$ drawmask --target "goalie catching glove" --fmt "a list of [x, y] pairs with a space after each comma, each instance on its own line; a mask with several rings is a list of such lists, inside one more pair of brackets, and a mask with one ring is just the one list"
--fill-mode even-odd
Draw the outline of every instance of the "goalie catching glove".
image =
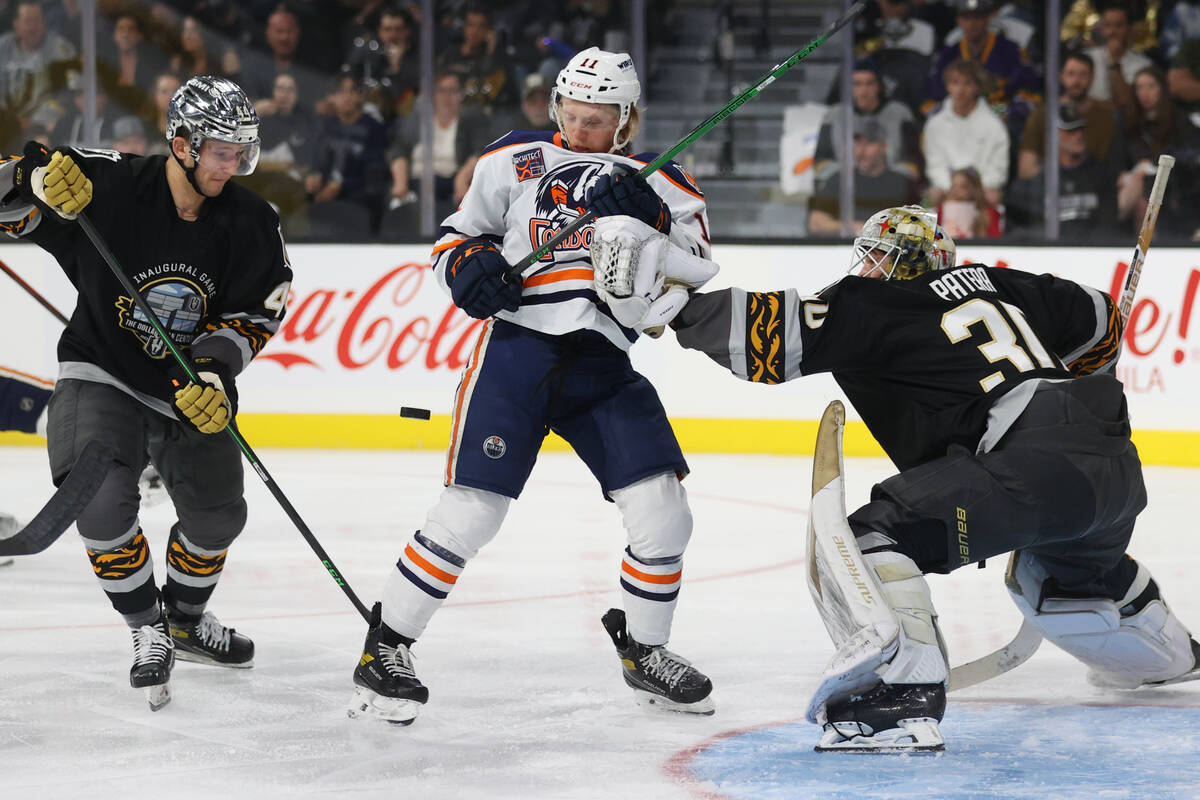
[[197, 357], [193, 364], [198, 380], [191, 381], [180, 366], [171, 369], [171, 380], [174, 387], [174, 404], [176, 417], [205, 434], [218, 433], [226, 428], [237, 411], [237, 392], [232, 373], [226, 365], [214, 358], [208, 357]]
[[13, 175], [13, 184], [22, 199], [35, 205], [45, 212], [50, 212], [65, 220], [74, 220], [90, 202], [93, 190], [92, 183], [82, 171], [68, 151], [57, 150], [52, 153], [37, 141], [30, 141], [25, 146], [23, 156], [17, 163]]
[[701, 287], [716, 274], [719, 268], [714, 262], [687, 252], [670, 242], [667, 236], [635, 218], [623, 215], [596, 219], [590, 248], [596, 292], [622, 326], [641, 331], [666, 325], [679, 313], [687, 302], [690, 290]]

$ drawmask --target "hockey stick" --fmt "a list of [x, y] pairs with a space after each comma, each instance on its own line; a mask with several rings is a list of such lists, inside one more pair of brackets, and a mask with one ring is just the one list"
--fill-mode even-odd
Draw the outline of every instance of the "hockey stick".
[[[794, 66], [809, 55], [862, 12], [865, 5], [864, 0], [858, 0], [846, 13], [829, 26], [825, 31], [787, 59], [774, 67], [704, 121], [677, 143], [635, 173], [644, 178], [655, 172], [681, 152]], [[596, 214], [589, 209], [554, 235], [543, 244], [505, 272], [504, 279], [506, 283], [520, 281], [525, 270], [552, 252], [557, 245], [571, 235], [596, 219]]]
[[[972, 662], [956, 667], [950, 672], [949, 691], [962, 689], [993, 678], [1014, 668], [1030, 658], [1039, 647], [1043, 637], [1027, 618], [1013, 639], [1000, 649]], [[1175, 162], [1174, 157], [1163, 153], [1159, 158], [1150, 196], [1129, 269], [1117, 305], [1123, 327], [1127, 323], [1146, 256], [1152, 240], [1170, 172]], [[1016, 554], [1010, 560], [1006, 582], [1010, 581]]]
[[1118, 308], [1123, 326], [1127, 323], [1147, 252], [1152, 240], [1170, 172], [1175, 162], [1174, 157], [1163, 153], [1158, 160], [1155, 176], [1147, 206], [1129, 269], [1118, 303]]
[[[226, 430], [233, 439], [245, 457], [313, 550], [329, 574], [350, 600], [366, 622], [370, 623], [370, 613], [338, 571], [332, 561], [298, 513], [237, 429], [234, 421], [230, 420]], [[125, 273], [104, 240], [85, 213], [80, 213], [77, 221], [96, 249], [126, 292], [130, 293], [135, 306], [142, 313], [192, 382], [199, 380], [194, 367], [176, 346], [153, 311]]]
[[0, 261], [0, 269], [4, 272], [23, 289], [36, 301], [60, 321], [64, 326], [68, 324], [69, 320], [55, 307], [45, 298], [20, 277], [18, 274], [2, 261]]
[[99, 441], [90, 441], [84, 445], [72, 469], [51, 498], [33, 519], [13, 536], [0, 540], [0, 556], [30, 555], [43, 551], [61, 536], [87, 507], [105, 479], [113, 459], [112, 453]]

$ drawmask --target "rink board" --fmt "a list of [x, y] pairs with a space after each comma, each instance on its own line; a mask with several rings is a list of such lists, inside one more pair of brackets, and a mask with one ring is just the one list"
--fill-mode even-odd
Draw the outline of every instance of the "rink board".
[[[254, 446], [364, 448], [443, 448], [448, 440], [450, 407], [459, 375], [470, 354], [480, 324], [457, 311], [432, 278], [425, 246], [308, 245], [288, 248], [296, 276], [285, 325], [239, 382], [242, 428]], [[1200, 343], [1190, 337], [1200, 281], [1200, 256], [1195, 249], [1156, 248], [1149, 255], [1126, 336], [1118, 374], [1125, 383], [1138, 446], [1147, 463], [1200, 466], [1200, 423], [1192, 408], [1200, 390]], [[655, 383], [687, 452], [805, 454], [811, 451], [816, 422], [827, 402], [841, 394], [830, 376], [814, 376], [772, 387], [741, 383], [698, 353], [679, 350], [669, 333], [660, 340], [640, 342], [633, 352], [634, 363]], [[844, 274], [849, 247], [725, 245], [714, 250], [723, 271], [710, 286], [816, 291]], [[1109, 248], [1029, 248], [962, 245], [959, 260], [1050, 272], [1112, 292], [1119, 292], [1131, 251]], [[39, 375], [53, 377], [58, 323], [5, 276], [0, 278], [0, 364]], [[0, 246], [0, 258], [66, 313], [73, 307], [73, 290], [49, 257], [31, 245]], [[848, 454], [879, 455], [879, 448], [852, 413], [846, 436]], [[401, 405], [431, 409], [434, 418], [427, 422], [398, 417]], [[37, 443], [37, 438], [0, 433], [0, 443]], [[552, 435], [547, 447], [565, 450], [566, 445]]]

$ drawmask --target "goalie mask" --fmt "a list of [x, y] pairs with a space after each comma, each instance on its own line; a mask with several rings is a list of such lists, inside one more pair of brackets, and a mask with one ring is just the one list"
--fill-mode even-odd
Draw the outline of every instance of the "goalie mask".
[[[850, 272], [869, 277], [878, 268], [884, 280], [909, 280], [929, 271], [942, 268], [943, 253], [937, 250], [937, 224], [936, 213], [917, 205], [908, 205], [879, 211], [868, 219], [855, 239]], [[949, 261], [953, 261], [952, 249]]]
[[[168, 106], [166, 130], [166, 138], [169, 144], [178, 135], [188, 139], [190, 156], [199, 164], [202, 158], [212, 162], [213, 168], [236, 159], [236, 175], [243, 176], [252, 173], [257, 164], [260, 146], [258, 115], [242, 89], [236, 84], [224, 78], [209, 76], [198, 76], [190, 79], [174, 93]], [[205, 141], [227, 143], [233, 147], [203, 148]], [[194, 183], [192, 167], [188, 177]]]
[[640, 95], [640, 84], [631, 56], [626, 53], [613, 53], [590, 47], [576, 54], [558, 74], [550, 99], [550, 117], [562, 132], [559, 111], [563, 98], [594, 104], [612, 104], [618, 106], [619, 118], [610, 152], [618, 152], [625, 148], [631, 137], [626, 128]]

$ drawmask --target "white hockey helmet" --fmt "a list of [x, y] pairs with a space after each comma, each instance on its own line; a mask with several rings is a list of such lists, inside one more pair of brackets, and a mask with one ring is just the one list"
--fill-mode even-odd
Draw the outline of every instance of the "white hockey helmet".
[[855, 238], [850, 272], [859, 272], [864, 264], [877, 267], [891, 260], [882, 270], [886, 280], [908, 280], [929, 271], [942, 268], [943, 256], [936, 248], [937, 228], [936, 213], [916, 204], [885, 209], [875, 213], [864, 224], [859, 235]]
[[187, 136], [191, 157], [199, 162], [201, 146], [206, 139], [242, 145], [237, 175], [246, 175], [252, 173], [258, 161], [260, 145], [258, 115], [243, 90], [235, 83], [225, 78], [210, 76], [197, 76], [191, 78], [177, 89], [169, 102], [165, 132], [168, 143], [178, 136]]
[[550, 116], [562, 131], [558, 113], [562, 98], [569, 98], [580, 102], [618, 105], [619, 118], [611, 152], [619, 151], [628, 144], [629, 134], [622, 135], [641, 93], [640, 83], [630, 54], [608, 52], [593, 46], [576, 54], [558, 74], [550, 99]]

